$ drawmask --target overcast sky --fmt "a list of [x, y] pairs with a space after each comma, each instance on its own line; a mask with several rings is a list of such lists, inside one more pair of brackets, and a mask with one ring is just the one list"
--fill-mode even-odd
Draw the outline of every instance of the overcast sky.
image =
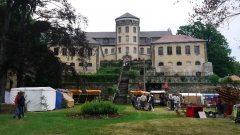
[[[140, 18], [140, 27], [141, 31], [159, 31], [166, 30], [169, 28], [171, 29], [173, 34], [175, 35], [177, 31], [180, 26], [188, 24], [188, 13], [193, 11], [192, 10], [193, 5], [192, 5], [184, 1], [188, 0], [181, 0], [183, 1], [174, 5], [175, 0], [68, 0], [77, 10], [77, 12], [87, 17], [89, 21], [87, 28], [82, 30], [89, 32], [107, 32], [105, 31], [111, 32], [115, 31], [115, 19], [120, 16], [127, 12], [139, 18]], [[231, 56], [235, 56], [237, 61], [240, 61], [240, 48], [237, 47], [240, 46], [240, 38], [239, 32], [240, 28], [239, 21], [240, 23], [240, 17], [239, 17], [233, 21], [232, 21], [229, 28], [226, 26], [219, 30], [227, 39], [229, 46], [232, 50]]]

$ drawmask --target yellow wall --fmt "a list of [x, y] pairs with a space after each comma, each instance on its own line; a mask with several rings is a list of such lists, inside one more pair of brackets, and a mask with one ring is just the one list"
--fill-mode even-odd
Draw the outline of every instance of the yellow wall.
[[[70, 63], [75, 63], [75, 66], [74, 66], [76, 70], [77, 73], [95, 73], [97, 70], [97, 65], [99, 62], [99, 60], [97, 58], [99, 54], [97, 50], [97, 48], [95, 48], [92, 50], [92, 54], [94, 54], [90, 57], [90, 61], [87, 60], [88, 63], [92, 63], [92, 67], [87, 67], [87, 71], [85, 68], [84, 70], [82, 66], [79, 66], [79, 63], [82, 63], [77, 60], [79, 58], [76, 56], [71, 57], [69, 56], [63, 56], [62, 53], [60, 46], [59, 48], [59, 52], [57, 56], [58, 58], [59, 56], [60, 60], [68, 65], [70, 65]], [[54, 47], [49, 48], [53, 51], [55, 47]]]
[[[206, 61], [207, 63], [207, 58], [205, 43], [203, 42], [197, 42], [193, 43], [183, 43], [159, 44], [155, 44], [153, 45], [155, 58], [153, 58], [153, 66], [157, 67], [156, 68], [156, 72], [165, 72], [170, 74], [168, 75], [173, 75], [177, 73], [178, 73], [181, 75], [196, 75], [196, 72], [204, 72], [204, 67], [203, 65]], [[199, 46], [200, 54], [196, 55], [194, 52], [194, 47], [195, 45]], [[167, 55], [167, 47], [170, 46], [172, 47], [172, 55]], [[185, 54], [185, 46], [186, 46], [189, 45], [190, 47], [190, 54]], [[158, 55], [158, 47], [163, 47], [163, 55]], [[176, 52], [176, 47], [179, 46], [181, 47], [181, 54], [177, 55]], [[164, 64], [164, 66], [158, 66], [159, 62], [163, 62]], [[182, 66], [177, 66], [177, 62], [182, 62]], [[195, 65], [195, 62], [198, 61], [202, 64], [198, 65]]]
[[[151, 46], [150, 45], [148, 46], [139, 46], [139, 57], [142, 61], [144, 59], [147, 60], [151, 60], [151, 54], [152, 50], [151, 52]], [[140, 49], [141, 50], [142, 47], [144, 49], [144, 53], [142, 55], [141, 53]], [[147, 54], [147, 50], [149, 47], [150, 51], [150, 54]]]

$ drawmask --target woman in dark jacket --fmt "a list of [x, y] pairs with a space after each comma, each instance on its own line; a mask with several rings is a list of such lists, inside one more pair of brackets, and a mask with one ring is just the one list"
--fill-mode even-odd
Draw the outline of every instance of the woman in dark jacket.
[[24, 118], [24, 106], [25, 102], [24, 93], [22, 92], [19, 93], [18, 102], [18, 108], [19, 112], [18, 113], [18, 117], [17, 117], [20, 121], [21, 119], [21, 114]]

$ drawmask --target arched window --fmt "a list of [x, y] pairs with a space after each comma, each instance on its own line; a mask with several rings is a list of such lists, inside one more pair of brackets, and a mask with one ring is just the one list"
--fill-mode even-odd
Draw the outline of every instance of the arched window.
[[185, 46], [185, 54], [190, 54], [190, 46]]
[[121, 42], [121, 36], [118, 37], [118, 42]]
[[129, 37], [130, 36], [126, 35], [126, 42], [129, 42]]
[[199, 72], [196, 72], [196, 76], [201, 76], [201, 72], [197, 71]]
[[121, 27], [118, 27], [118, 33], [121, 33]]
[[88, 67], [92, 67], [92, 63], [88, 63]]
[[129, 31], [129, 27], [127, 26], [124, 28], [126, 29], [125, 32], [128, 33]]
[[136, 33], [136, 27], [133, 27], [133, 33]]
[[54, 55], [58, 55], [59, 49], [60, 48], [54, 48]]
[[136, 50], [137, 50], [135, 46], [133, 49], [133, 53], [137, 53]]
[[75, 63], [70, 63], [71, 68], [72, 67], [75, 67]]
[[118, 48], [118, 53], [121, 53], [121, 47]]
[[195, 54], [198, 54], [196, 55], [200, 54], [200, 51], [199, 46], [195, 45], [197, 46], [194, 46], [194, 50]]
[[158, 47], [158, 55], [163, 55], [163, 47]]
[[106, 47], [105, 52], [105, 54], [108, 54], [108, 49]]
[[182, 66], [182, 62], [177, 62], [177, 66]]
[[140, 54], [144, 54], [144, 48], [140, 48]]
[[136, 36], [133, 36], [133, 42], [136, 42]]
[[164, 63], [163, 62], [159, 62], [158, 66], [164, 66]]
[[126, 47], [126, 52], [128, 55], [129, 51], [129, 47]]
[[111, 49], [111, 54], [114, 54], [114, 48]]
[[196, 61], [195, 64], [196, 65], [201, 65], [200, 61]]
[[182, 47], [178, 46], [176, 48], [176, 54], [181, 54], [181, 48]]
[[167, 53], [168, 55], [172, 55], [172, 47], [168, 46], [170, 47], [167, 47]]

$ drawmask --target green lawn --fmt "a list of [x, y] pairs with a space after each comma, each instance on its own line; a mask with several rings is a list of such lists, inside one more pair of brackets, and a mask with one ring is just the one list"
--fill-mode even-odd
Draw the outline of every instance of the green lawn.
[[73, 108], [69, 109], [64, 109], [55, 111], [43, 112], [27, 112], [26, 115], [27, 117], [20, 121], [16, 119], [12, 118], [13, 114], [0, 114], [0, 135], [54, 135], [56, 134], [63, 135], [127, 135], [175, 135], [191, 134], [198, 135], [234, 135], [240, 134], [240, 124], [236, 124], [232, 121], [226, 118], [206, 118], [208, 119], [190, 118], [182, 116], [177, 118], [175, 112], [171, 111], [166, 111], [165, 108], [156, 107], [154, 112], [148, 111], [142, 111], [136, 110], [130, 105], [118, 105], [119, 112], [123, 113], [127, 113], [131, 115], [116, 118], [112, 119], [92, 120], [83, 120], [72, 118], [66, 117], [67, 114], [77, 113], [80, 112], [81, 105], [78, 105]]

